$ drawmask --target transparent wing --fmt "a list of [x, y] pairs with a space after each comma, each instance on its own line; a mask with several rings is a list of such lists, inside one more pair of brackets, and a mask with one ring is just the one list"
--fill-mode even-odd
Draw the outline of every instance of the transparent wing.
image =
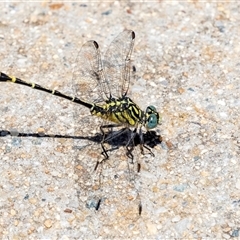
[[116, 37], [110, 45], [104, 56], [104, 64], [105, 78], [102, 82], [104, 91], [107, 97], [108, 98], [113, 97], [118, 98], [126, 95], [129, 87], [130, 78], [131, 62], [131, 56], [134, 44], [135, 36], [134, 31], [130, 30], [125, 30]]
[[73, 87], [76, 96], [82, 99], [91, 103], [94, 102], [100, 102], [105, 101], [104, 97], [103, 92], [101, 81], [104, 81], [103, 69], [101, 57], [98, 44], [96, 41], [87, 41], [82, 47], [76, 59], [73, 74]]

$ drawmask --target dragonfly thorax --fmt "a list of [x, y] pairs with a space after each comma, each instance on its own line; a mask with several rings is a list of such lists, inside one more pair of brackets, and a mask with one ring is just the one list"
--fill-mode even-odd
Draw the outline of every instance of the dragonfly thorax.
[[103, 104], [102, 105], [98, 104], [94, 104], [92, 108], [91, 109], [91, 114], [116, 123], [130, 126], [134, 126], [143, 125], [148, 129], [152, 129], [156, 127], [159, 122], [159, 115], [156, 110], [157, 109], [153, 106], [148, 106], [146, 110], [146, 112], [142, 111], [139, 106], [135, 103], [128, 97], [124, 96], [124, 97], [116, 99], [114, 98], [109, 99]]
[[115, 123], [120, 124], [132, 126], [136, 126], [140, 124], [144, 124], [145, 120], [145, 116], [144, 112], [140, 109], [138, 105], [133, 102], [129, 97], [124, 97], [116, 99], [114, 98], [109, 99], [103, 104], [102, 105], [98, 104], [94, 104], [92, 108], [91, 109], [91, 114], [97, 116]]

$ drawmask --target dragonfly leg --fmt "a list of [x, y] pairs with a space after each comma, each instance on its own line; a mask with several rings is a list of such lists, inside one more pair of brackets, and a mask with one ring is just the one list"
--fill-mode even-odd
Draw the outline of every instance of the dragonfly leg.
[[154, 157], [154, 155], [150, 148], [144, 144], [144, 139], [141, 127], [139, 131], [140, 142], [140, 146], [141, 152], [144, 156], [144, 149], [143, 148], [147, 149], [152, 156]]
[[110, 150], [106, 150], [105, 145], [104, 147], [104, 143], [105, 143], [116, 137], [120, 135], [127, 130], [125, 129], [127, 128], [122, 129], [118, 132], [116, 134], [110, 135], [112, 134], [108, 135], [107, 135], [104, 130], [105, 129], [112, 129], [116, 127], [123, 126], [119, 124], [110, 124], [106, 125], [100, 126], [100, 130], [103, 136], [101, 143], [102, 151], [102, 153], [101, 154], [105, 157], [101, 160], [99, 162], [98, 160], [94, 169], [95, 170], [97, 169], [99, 164], [103, 161], [107, 160], [109, 157], [108, 153], [106, 152]]
[[133, 156], [132, 152], [134, 148], [134, 140], [137, 133], [137, 128], [135, 128], [132, 132], [131, 130], [131, 134], [130, 137], [126, 146], [127, 151], [127, 155], [131, 160], [133, 164]]

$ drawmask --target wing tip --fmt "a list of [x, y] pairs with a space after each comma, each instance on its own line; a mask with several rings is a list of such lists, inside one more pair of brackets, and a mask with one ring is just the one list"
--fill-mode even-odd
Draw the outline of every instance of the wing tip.
[[132, 39], [135, 39], [135, 33], [136, 32], [132, 31]]
[[99, 47], [99, 46], [97, 42], [95, 41], [93, 41], [94, 46], [97, 50]]

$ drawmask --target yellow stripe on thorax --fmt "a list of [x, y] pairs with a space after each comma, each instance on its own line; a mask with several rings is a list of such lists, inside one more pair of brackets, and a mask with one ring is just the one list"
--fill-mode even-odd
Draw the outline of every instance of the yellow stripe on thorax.
[[[132, 105], [127, 108], [124, 110], [120, 109], [122, 108], [117, 108], [114, 112], [111, 108], [115, 106], [119, 106], [118, 107], [122, 104], [126, 103], [127, 102], [121, 103], [121, 101], [117, 101], [115, 102], [111, 102], [98, 107], [100, 107], [98, 111], [97, 108], [95, 108], [90, 112], [94, 115], [106, 120], [119, 124], [127, 124], [133, 126], [134, 126], [140, 122], [141, 122], [141, 119], [142, 115], [140, 111], [142, 111], [136, 106]], [[134, 114], [134, 113], [137, 115], [136, 117]], [[133, 114], [133, 110], [134, 108], [134, 112]]]

